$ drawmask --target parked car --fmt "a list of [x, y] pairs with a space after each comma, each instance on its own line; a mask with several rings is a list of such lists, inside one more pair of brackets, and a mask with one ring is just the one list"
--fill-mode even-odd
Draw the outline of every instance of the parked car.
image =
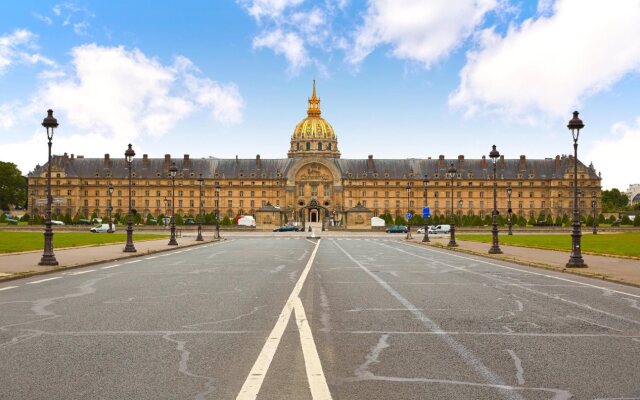
[[18, 219], [8, 218], [7, 216], [6, 221], [7, 223], [11, 225], [18, 225]]
[[115, 232], [116, 228], [114, 224], [112, 224], [112, 228], [110, 232], [109, 229], [109, 224], [101, 224], [90, 228], [90, 232], [95, 233], [111, 233]]
[[150, 225], [157, 225], [158, 221], [156, 220], [158, 219], [150, 218], [146, 220], [146, 223]]
[[439, 225], [430, 227], [429, 229], [429, 233], [434, 234], [446, 234], [450, 233], [451, 227], [451, 226], [447, 224], [442, 224], [444, 225]]
[[196, 223], [195, 219], [193, 218], [185, 218], [184, 220], [184, 224], [187, 225], [195, 225]]
[[64, 225], [66, 224], [62, 221], [56, 220], [51, 220], [52, 225]]
[[408, 230], [406, 226], [398, 225], [394, 226], [392, 226], [386, 229], [385, 232], [390, 233], [407, 233]]
[[299, 227], [290, 225], [284, 225], [286, 226], [281, 226], [274, 229], [273, 228], [273, 232], [297, 232], [301, 230]]
[[251, 216], [243, 216], [237, 220], [237, 225], [244, 226], [256, 227], [256, 222], [254, 218]]

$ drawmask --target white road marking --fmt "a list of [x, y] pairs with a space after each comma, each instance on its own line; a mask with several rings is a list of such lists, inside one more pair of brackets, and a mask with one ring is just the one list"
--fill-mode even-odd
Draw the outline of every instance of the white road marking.
[[59, 277], [54, 277], [40, 280], [32, 282], [28, 282], [27, 284], [36, 284], [45, 282], [62, 278], [61, 276], [57, 276]]
[[149, 257], [146, 257], [145, 260], [151, 260], [156, 258], [159, 256], [153, 256]]
[[277, 349], [294, 308], [294, 302], [298, 297], [308, 274], [318, 249], [321, 239], [319, 239], [299, 279], [295, 285], [283, 309], [280, 314], [276, 323], [243, 385], [235, 400], [252, 400], [256, 399], [267, 372]]
[[519, 385], [524, 385], [525, 381], [523, 376], [524, 372], [524, 369], [522, 368], [522, 364], [521, 360], [516, 354], [513, 350], [507, 349], [506, 351], [508, 352], [514, 361], [516, 368], [516, 377]]
[[623, 332], [621, 330], [597, 323], [590, 320], [570, 315], [567, 315], [567, 318], [569, 318], [581, 321], [586, 323], [592, 325], [611, 330], [619, 332]]
[[[371, 271], [357, 260], [340, 245], [336, 242], [333, 244], [340, 249], [353, 263], [357, 265], [405, 307], [410, 310], [417, 320], [421, 321], [426, 328], [434, 332], [442, 333], [440, 336], [443, 340], [462, 360], [466, 364], [487, 382], [492, 385], [507, 386], [503, 380], [486, 366], [479, 358], [451, 336], [446, 334], [439, 325], [429, 318], [385, 281]], [[512, 399], [523, 399], [520, 395], [513, 391], [501, 393], [505, 398]]]
[[315, 344], [311, 330], [307, 320], [303, 305], [299, 297], [294, 298], [295, 317], [299, 332], [303, 353], [308, 381], [313, 400], [328, 400], [332, 399], [326, 380]]
[[80, 271], [67, 274], [73, 276], [74, 276], [96, 271], [97, 270], [93, 269], [92, 270]]
[[135, 260], [127, 262], [126, 264], [130, 264], [135, 263], [143, 261], [139, 259], [137, 260]]
[[427, 249], [423, 246], [406, 244], [413, 247], [422, 248], [429, 251], [441, 254], [449, 255], [453, 257], [460, 258], [489, 265], [511, 270], [544, 277], [551, 278], [568, 282], [575, 283], [580, 285], [599, 289], [637, 298], [640, 298], [640, 295], [633, 294], [604, 287], [556, 276], [512, 267], [505, 266], [487, 261], [481, 260], [441, 251], [431, 249]]
[[105, 270], [103, 269], [108, 269], [120, 266], [123, 264], [114, 264], [116, 265], [106, 266], [101, 268], [101, 269]]
[[9, 287], [0, 288], [0, 292], [1, 291], [7, 290], [19, 287], [17, 286], [7, 286]]

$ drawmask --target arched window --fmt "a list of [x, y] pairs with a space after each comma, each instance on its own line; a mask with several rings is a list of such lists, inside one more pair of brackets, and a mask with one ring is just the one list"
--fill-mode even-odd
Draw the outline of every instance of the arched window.
[[299, 152], [300, 148], [300, 143], [296, 143], [296, 150], [298, 150]]
[[327, 150], [331, 150], [331, 143], [328, 143], [327, 146]]
[[308, 142], [306, 144], [306, 150], [308, 150], [308, 152], [311, 148], [311, 144], [312, 143]]
[[322, 149], [322, 144], [320, 141], [318, 144], [318, 150], [321, 151]]

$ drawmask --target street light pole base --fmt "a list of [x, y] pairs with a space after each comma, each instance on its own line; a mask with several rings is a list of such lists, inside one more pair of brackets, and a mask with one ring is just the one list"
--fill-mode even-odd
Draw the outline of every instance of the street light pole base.
[[491, 254], [503, 254], [503, 252], [499, 247], [495, 247], [493, 246], [489, 249], [488, 253]]
[[123, 252], [137, 252], [137, 251], [133, 244], [127, 244], [124, 249]]
[[172, 236], [168, 244], [169, 245], [178, 245], [178, 244], [177, 240], [173, 237]]
[[566, 265], [566, 268], [588, 268], [587, 264], [585, 264], [583, 259], [580, 257], [571, 257], [569, 261]]
[[422, 240], [422, 242], [430, 242], [430, 240], [428, 236], [424, 236]]
[[51, 255], [43, 255], [38, 265], [45, 266], [57, 266], [58, 264], [57, 260], [53, 254], [49, 254]]

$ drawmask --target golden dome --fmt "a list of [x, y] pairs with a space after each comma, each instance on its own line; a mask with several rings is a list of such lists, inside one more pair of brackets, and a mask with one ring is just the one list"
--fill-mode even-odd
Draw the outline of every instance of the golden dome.
[[294, 130], [293, 139], [304, 139], [308, 138], [315, 139], [335, 139], [335, 134], [331, 125], [324, 119], [320, 115], [320, 99], [316, 97], [315, 81], [314, 79], [312, 97], [308, 99], [309, 103], [308, 116], [297, 124]]

